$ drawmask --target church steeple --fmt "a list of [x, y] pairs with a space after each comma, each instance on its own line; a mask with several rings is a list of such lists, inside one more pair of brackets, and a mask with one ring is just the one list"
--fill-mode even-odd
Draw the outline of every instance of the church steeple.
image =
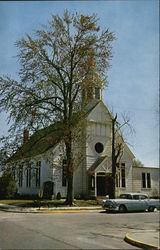
[[94, 91], [95, 89], [95, 94], [94, 98], [98, 100], [102, 100], [102, 87], [96, 86], [98, 87], [95, 87]]
[[82, 101], [84, 101], [88, 102], [94, 99], [101, 100], [102, 100], [102, 85], [103, 87], [102, 81], [99, 76], [96, 66], [96, 64], [93, 54], [90, 59], [90, 71], [86, 78], [85, 77], [83, 86], [82, 95]]

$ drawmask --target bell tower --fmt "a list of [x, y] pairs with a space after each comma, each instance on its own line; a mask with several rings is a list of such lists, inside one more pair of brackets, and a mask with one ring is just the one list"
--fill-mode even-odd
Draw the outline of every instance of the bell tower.
[[102, 100], [102, 87], [100, 86], [96, 86], [94, 89], [94, 99], [101, 100]]
[[102, 80], [101, 80], [96, 67], [96, 63], [94, 57], [92, 56], [90, 64], [90, 71], [89, 73], [84, 80], [82, 86], [83, 86], [82, 93], [82, 101], [88, 102], [94, 99], [98, 100], [102, 100], [102, 86], [103, 88]]

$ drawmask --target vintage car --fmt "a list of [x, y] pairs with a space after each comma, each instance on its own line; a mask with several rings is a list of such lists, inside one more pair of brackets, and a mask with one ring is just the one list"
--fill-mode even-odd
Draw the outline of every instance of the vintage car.
[[152, 212], [156, 209], [154, 208], [160, 209], [160, 201], [155, 199], [149, 199], [148, 195], [143, 193], [124, 193], [126, 194], [121, 194], [119, 198], [117, 199], [109, 199], [103, 200], [102, 204], [102, 208], [108, 211], [126, 212], [129, 211], [147, 211]]

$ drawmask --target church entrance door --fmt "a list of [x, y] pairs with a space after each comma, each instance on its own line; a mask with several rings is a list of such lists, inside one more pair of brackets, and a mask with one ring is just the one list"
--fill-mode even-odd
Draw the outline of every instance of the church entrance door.
[[105, 196], [106, 194], [106, 179], [105, 175], [98, 175], [97, 178], [97, 196]]

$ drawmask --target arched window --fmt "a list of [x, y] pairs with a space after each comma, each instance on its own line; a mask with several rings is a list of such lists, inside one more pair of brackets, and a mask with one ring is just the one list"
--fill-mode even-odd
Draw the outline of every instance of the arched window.
[[23, 183], [23, 167], [22, 163], [19, 167], [18, 176], [18, 181], [19, 187], [22, 187]]
[[100, 100], [101, 98], [101, 91], [100, 87], [96, 87], [95, 90], [95, 99], [96, 99]]
[[40, 187], [40, 183], [41, 171], [41, 161], [37, 161], [36, 164], [36, 179], [35, 177], [36, 181], [36, 187]]
[[31, 164], [29, 163], [27, 163], [26, 176], [26, 187], [31, 187]]

